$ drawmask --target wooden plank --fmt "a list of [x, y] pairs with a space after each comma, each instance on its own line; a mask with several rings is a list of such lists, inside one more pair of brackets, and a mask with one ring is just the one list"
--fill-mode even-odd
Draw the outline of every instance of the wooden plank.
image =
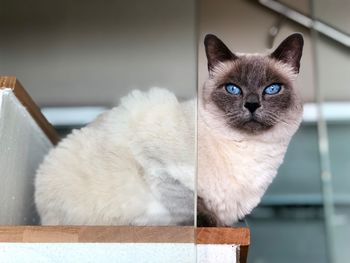
[[0, 242], [82, 242], [96, 242], [107, 243], [111, 242], [132, 243], [194, 243], [195, 239], [195, 232], [193, 227], [141, 227], [119, 226], [0, 226]]
[[82, 227], [79, 232], [79, 242], [116, 242], [117, 239], [119, 243], [120, 242], [124, 242], [161, 243], [194, 243], [195, 239], [195, 233], [193, 227], [178, 227], [174, 226], [158, 227], [138, 227], [120, 226], [118, 227]]
[[248, 228], [223, 227], [201, 227], [196, 229], [196, 236], [197, 244], [231, 244], [250, 245], [250, 232]]
[[197, 244], [227, 244], [250, 245], [250, 233], [248, 228], [234, 228], [230, 227], [220, 228], [197, 228], [189, 226], [169, 226], [159, 227], [137, 226], [0, 226], [0, 241], [5, 242], [30, 242], [31, 236], [39, 236], [34, 239], [39, 239], [43, 242], [59, 242], [63, 241], [72, 242], [173, 242], [177, 243], [182, 242], [187, 243], [196, 241]]
[[59, 135], [58, 134], [53, 127], [47, 120], [41, 112], [39, 108], [31, 98], [25, 90], [19, 81], [13, 76], [0, 76], [0, 89], [4, 89], [8, 88], [12, 90], [17, 98], [27, 110], [39, 126], [54, 145], [58, 143], [59, 139]]
[[62, 227], [58, 228], [46, 227], [25, 227], [22, 232], [22, 242], [29, 242], [27, 243], [33, 242], [37, 243], [46, 242], [78, 242], [79, 240], [79, 234], [78, 229], [67, 227], [62, 228]]

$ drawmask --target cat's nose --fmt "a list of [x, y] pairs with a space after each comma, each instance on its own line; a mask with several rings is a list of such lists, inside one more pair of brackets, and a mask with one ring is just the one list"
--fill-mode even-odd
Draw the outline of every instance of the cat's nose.
[[244, 107], [248, 109], [251, 113], [254, 113], [256, 110], [257, 109], [261, 106], [260, 103], [256, 102], [246, 102], [244, 105]]

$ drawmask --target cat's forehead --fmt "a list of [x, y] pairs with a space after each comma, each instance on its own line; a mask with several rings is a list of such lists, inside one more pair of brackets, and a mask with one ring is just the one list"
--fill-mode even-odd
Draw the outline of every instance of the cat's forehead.
[[294, 73], [291, 68], [287, 65], [279, 62], [267, 56], [259, 54], [239, 54], [238, 58], [232, 61], [228, 61], [220, 64], [215, 71], [214, 78], [216, 82], [222, 84], [222, 83], [231, 82], [235, 83], [235, 84], [247, 87], [258, 87], [269, 84], [275, 82], [279, 82], [287, 84], [294, 78]]

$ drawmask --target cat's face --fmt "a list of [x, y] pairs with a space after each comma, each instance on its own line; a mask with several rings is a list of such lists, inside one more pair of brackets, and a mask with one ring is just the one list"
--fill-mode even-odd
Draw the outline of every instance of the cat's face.
[[228, 129], [233, 129], [248, 134], [259, 134], [271, 129], [280, 123], [299, 122], [302, 107], [298, 91], [294, 88], [292, 83], [299, 70], [303, 44], [303, 40], [301, 34], [293, 34], [281, 43], [279, 47], [271, 54], [266, 55], [254, 54], [234, 54], [216, 37], [212, 35], [207, 35], [205, 39], [206, 52], [208, 60], [209, 78], [205, 84], [202, 92], [204, 108], [207, 110], [206, 114], [212, 115], [216, 123], [220, 122], [225, 125]]

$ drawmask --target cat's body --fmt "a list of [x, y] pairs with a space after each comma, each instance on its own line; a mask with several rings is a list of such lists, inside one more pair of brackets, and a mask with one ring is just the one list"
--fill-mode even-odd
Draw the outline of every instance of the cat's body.
[[179, 103], [174, 95], [166, 90], [158, 89], [153, 89], [148, 92], [135, 91], [121, 100], [121, 105], [103, 114], [88, 126], [80, 130], [76, 130], [48, 154], [38, 171], [35, 183], [35, 200], [42, 224], [49, 225], [65, 224], [96, 225], [164, 225], [193, 224], [194, 216], [195, 152], [194, 140], [195, 128], [194, 101]]

